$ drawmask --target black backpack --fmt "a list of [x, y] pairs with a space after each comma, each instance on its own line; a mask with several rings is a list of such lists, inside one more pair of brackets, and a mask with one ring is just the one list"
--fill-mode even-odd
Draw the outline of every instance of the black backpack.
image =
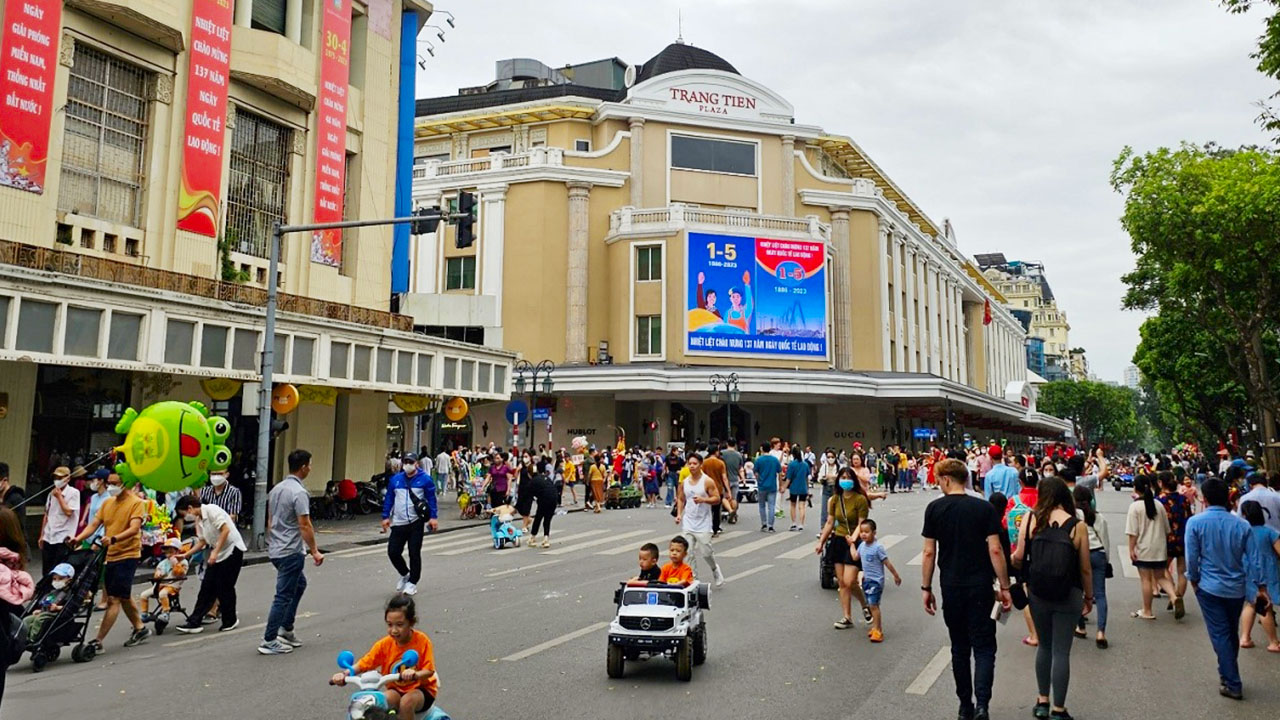
[[1029, 545], [1029, 570], [1028, 584], [1032, 594], [1044, 600], [1057, 601], [1064, 600], [1079, 581], [1079, 553], [1072, 540], [1071, 533], [1079, 518], [1072, 517], [1060, 526], [1037, 527], [1036, 532]]

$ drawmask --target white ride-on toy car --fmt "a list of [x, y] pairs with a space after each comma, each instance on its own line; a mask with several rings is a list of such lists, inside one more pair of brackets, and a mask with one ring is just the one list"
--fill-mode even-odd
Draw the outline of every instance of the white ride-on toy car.
[[608, 639], [607, 672], [610, 678], [622, 678], [626, 660], [634, 661], [661, 655], [675, 661], [677, 677], [684, 682], [692, 679], [692, 666], [704, 664], [707, 655], [708, 641], [704, 612], [709, 609], [710, 586], [696, 580], [688, 585], [677, 585], [641, 582], [623, 583], [615, 593], [616, 615], [609, 628]]

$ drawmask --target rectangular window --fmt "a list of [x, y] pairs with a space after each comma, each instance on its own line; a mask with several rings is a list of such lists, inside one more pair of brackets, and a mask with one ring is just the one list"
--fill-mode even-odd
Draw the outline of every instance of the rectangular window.
[[201, 366], [206, 367], [220, 368], [225, 367], [228, 332], [228, 328], [212, 325], [205, 325], [202, 334], [200, 360]]
[[252, 9], [251, 25], [252, 29], [264, 30], [280, 34], [285, 34], [285, 24], [287, 0], [253, 0]]
[[506, 379], [506, 366], [495, 365], [493, 375], [493, 392], [496, 394], [506, 394], [505, 377]]
[[59, 209], [137, 228], [143, 225], [143, 194], [150, 74], [137, 66], [117, 59], [99, 51], [86, 43], [76, 43], [72, 68], [69, 73], [58, 205]]
[[330, 368], [329, 375], [332, 378], [346, 378], [348, 373], [348, 358], [351, 346], [347, 343], [333, 342], [331, 346]]
[[165, 364], [190, 365], [192, 361], [192, 348], [195, 330], [195, 322], [172, 320], [167, 321], [164, 357]]
[[354, 349], [353, 376], [354, 380], [369, 381], [371, 378], [371, 360], [372, 350], [370, 347], [357, 345]]
[[313, 368], [314, 339], [310, 338], [295, 336], [293, 340], [293, 353], [291, 361], [291, 370], [293, 375], [308, 376], [314, 375]]
[[453, 389], [458, 387], [457, 374], [458, 359], [447, 356], [444, 361], [444, 371], [443, 388]]
[[488, 392], [491, 386], [491, 376], [493, 365], [486, 363], [481, 363], [478, 367], [478, 377], [477, 386], [481, 392]]
[[292, 130], [242, 109], [238, 109], [232, 139], [227, 205], [227, 238], [234, 250], [259, 257], [268, 257], [271, 230], [274, 223], [284, 223], [288, 204], [289, 152], [292, 142]]
[[408, 385], [413, 383], [413, 379], [412, 366], [414, 354], [410, 352], [403, 351], [399, 351], [396, 358], [397, 368], [396, 376], [394, 381], [399, 384]]
[[418, 356], [417, 375], [417, 385], [422, 386], [431, 386], [431, 376], [433, 356], [423, 354]]
[[661, 355], [662, 349], [661, 315], [636, 316], [636, 355]]
[[446, 290], [475, 289], [475, 266], [476, 260], [475, 256], [464, 256], [446, 258]]
[[671, 135], [671, 167], [678, 168], [744, 175], [756, 175], [755, 159], [756, 147], [754, 143], [750, 143], [680, 135]]
[[288, 347], [289, 336], [277, 333], [274, 338], [273, 353], [273, 373], [278, 374], [285, 374], [285, 369], [286, 355]]
[[588, 139], [576, 139], [574, 148], [576, 152], [591, 152], [591, 141]]
[[[358, 218], [358, 208], [354, 205], [359, 199], [358, 186], [360, 166], [356, 153], [346, 153], [344, 167], [343, 208], [342, 220], [350, 220]], [[342, 245], [339, 260], [339, 271], [341, 275], [352, 276], [355, 269], [356, 238], [357, 228], [346, 228], [341, 231], [342, 235]]]
[[416, 156], [413, 161], [415, 166], [425, 165], [429, 162], [435, 161], [446, 162], [451, 159], [450, 153], [447, 152], [429, 155]]
[[394, 355], [393, 350], [382, 348], [378, 348], [377, 353], [376, 378], [378, 382], [384, 383], [388, 383], [392, 382], [393, 359]]
[[461, 389], [468, 391], [474, 390], [476, 363], [475, 361], [465, 360], [461, 362]]
[[110, 320], [107, 353], [108, 359], [115, 359], [133, 361], [138, 360], [138, 351], [142, 320], [142, 316], [119, 312], [113, 312]]
[[0, 296], [0, 348], [4, 347], [7, 336], [7, 331], [8, 315], [11, 302], [10, 298], [6, 296]]
[[[235, 329], [234, 334], [234, 341], [232, 359], [232, 369], [237, 370], [252, 371], [258, 369], [258, 332], [245, 329]], [[207, 333], [209, 325], [205, 327]]]
[[98, 353], [98, 341], [102, 314], [101, 310], [72, 307], [68, 307], [65, 320], [64, 354], [86, 357], [96, 357]]
[[656, 281], [662, 279], [662, 246], [645, 246], [637, 248], [637, 281]]

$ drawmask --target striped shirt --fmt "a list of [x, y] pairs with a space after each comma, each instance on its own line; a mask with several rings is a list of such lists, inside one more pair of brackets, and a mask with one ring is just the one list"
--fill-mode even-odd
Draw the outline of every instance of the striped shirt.
[[200, 490], [200, 500], [202, 504], [212, 504], [222, 509], [229, 515], [238, 517], [242, 508], [242, 492], [228, 482], [220, 493], [215, 490], [212, 484], [208, 484]]

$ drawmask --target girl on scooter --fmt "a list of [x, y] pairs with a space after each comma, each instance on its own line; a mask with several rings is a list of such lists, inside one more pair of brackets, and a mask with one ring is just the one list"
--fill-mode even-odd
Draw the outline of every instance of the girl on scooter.
[[[425, 633], [415, 629], [417, 619], [414, 601], [408, 596], [399, 593], [387, 603], [384, 614], [388, 635], [376, 642], [366, 655], [356, 662], [352, 672], [357, 674], [376, 669], [385, 676], [408, 650], [416, 650], [419, 659], [416, 667], [402, 670], [398, 681], [390, 683], [383, 692], [389, 709], [396, 709], [400, 718], [411, 718], [430, 709], [435, 702], [438, 686], [431, 641]], [[331, 683], [340, 686], [345, 684], [347, 673], [341, 672], [332, 676]]]

